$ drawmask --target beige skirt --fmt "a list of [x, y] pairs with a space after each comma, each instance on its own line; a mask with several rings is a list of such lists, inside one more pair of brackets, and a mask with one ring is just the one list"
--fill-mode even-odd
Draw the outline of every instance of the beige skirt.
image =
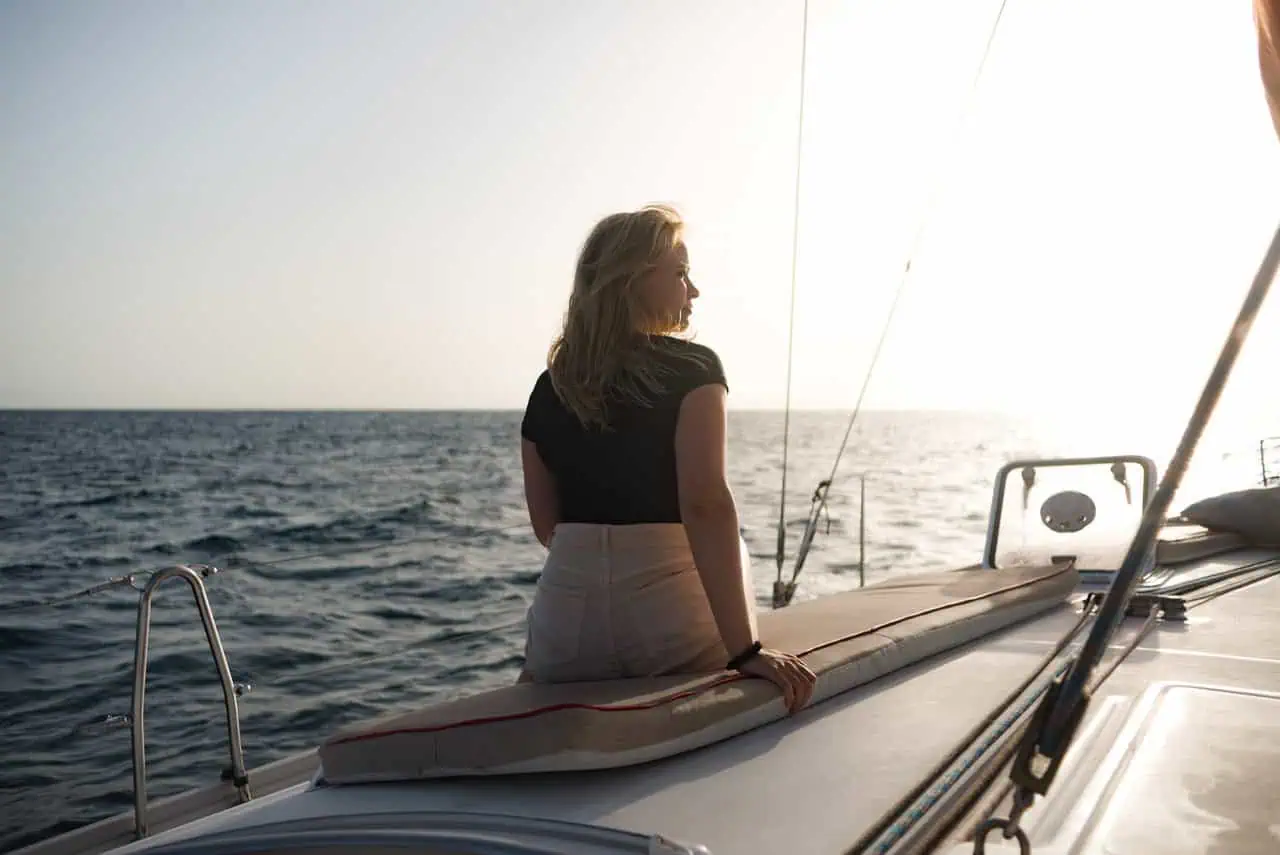
[[[552, 683], [714, 672], [723, 668], [729, 658], [709, 605], [682, 523], [619, 525], [560, 523], [556, 528], [528, 616], [523, 680]], [[754, 625], [754, 604], [745, 542], [741, 542], [751, 616]]]

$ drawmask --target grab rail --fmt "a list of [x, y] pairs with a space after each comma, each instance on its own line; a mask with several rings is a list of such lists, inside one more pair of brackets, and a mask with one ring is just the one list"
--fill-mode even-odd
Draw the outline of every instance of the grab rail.
[[214, 619], [203, 580], [217, 571], [214, 567], [202, 565], [177, 565], [154, 572], [142, 590], [138, 607], [131, 728], [134, 793], [135, 833], [140, 840], [148, 835], [144, 712], [152, 597], [160, 583], [175, 576], [186, 581], [192, 591], [222, 686], [226, 716], [231, 766], [225, 775], [236, 787], [241, 804], [252, 798], [243, 756], [238, 714], [237, 688], [232, 678], [224, 647]]
[[1261, 486], [1269, 486], [1273, 483], [1280, 484], [1280, 435], [1259, 440], [1258, 450], [1261, 467]]

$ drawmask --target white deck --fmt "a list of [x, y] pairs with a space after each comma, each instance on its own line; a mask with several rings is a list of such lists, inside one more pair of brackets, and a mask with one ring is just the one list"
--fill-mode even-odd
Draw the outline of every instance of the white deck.
[[[1160, 625], [1101, 687], [1048, 798], [1029, 811], [1024, 822], [1036, 853], [1076, 852], [1085, 855], [1158, 852], [1164, 855], [1258, 855], [1280, 852], [1280, 575], [1190, 609], [1187, 626]], [[1115, 640], [1118, 649], [1131, 637], [1138, 621], [1130, 619]]]
[[[209, 832], [293, 820], [395, 812], [478, 812], [561, 819], [666, 836], [707, 847], [713, 855], [750, 855], [785, 852], [797, 855], [826, 855], [843, 851], [931, 770], [957, 742], [1038, 665], [1050, 646], [1077, 621], [1078, 610], [1066, 607], [819, 704], [789, 719], [692, 753], [642, 766], [596, 772], [315, 788], [305, 783], [113, 851], [133, 852]], [[1115, 714], [1117, 702], [1103, 702], [1112, 695], [1128, 706], [1155, 681], [1206, 683], [1280, 693], [1280, 578], [1274, 577], [1192, 609], [1187, 625], [1160, 624], [1103, 687], [1090, 709], [1090, 719]], [[1201, 564], [1225, 569], [1275, 554], [1242, 550]], [[1129, 618], [1117, 633], [1118, 648], [1141, 622]], [[1269, 751], [1277, 751], [1279, 722], [1271, 724]], [[1271, 780], [1273, 799], [1280, 799], [1280, 781]], [[1033, 826], [1039, 807], [1028, 815], [1027, 826]]]
[[312, 789], [262, 803], [252, 803], [181, 830], [182, 836], [229, 826], [378, 811], [476, 811], [564, 819], [668, 836], [708, 847], [712, 853], [832, 853], [849, 844], [914, 784], [1034, 668], [1043, 655], [1036, 642], [1050, 642], [1074, 623], [1077, 616], [1065, 608], [1055, 614], [1011, 631], [1004, 641], [990, 639], [936, 658], [806, 710], [790, 719], [682, 756], [642, 766], [595, 772]]

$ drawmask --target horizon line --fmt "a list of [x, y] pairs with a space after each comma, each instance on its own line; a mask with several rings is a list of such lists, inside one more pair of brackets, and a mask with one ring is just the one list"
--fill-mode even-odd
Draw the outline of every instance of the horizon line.
[[[206, 407], [182, 406], [0, 406], [0, 413], [45, 413], [49, 412], [84, 413], [362, 413], [523, 413], [525, 407], [490, 407], [468, 406], [440, 407], [324, 407], [272, 407], [250, 406], [239, 407], [221, 406]], [[994, 409], [943, 407], [887, 407], [862, 409], [861, 413], [930, 413], [1020, 415], [1019, 413]], [[835, 413], [852, 413], [853, 407], [793, 407], [790, 412]], [[730, 407], [728, 412], [768, 412], [785, 413], [789, 409], [785, 407]]]

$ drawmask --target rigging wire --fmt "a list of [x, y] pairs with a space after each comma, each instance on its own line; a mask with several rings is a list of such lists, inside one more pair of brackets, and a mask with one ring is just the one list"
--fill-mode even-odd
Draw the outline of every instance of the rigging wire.
[[[813, 495], [808, 517], [790, 580], [784, 584], [782, 578], [785, 545], [786, 449], [790, 410], [791, 344], [794, 324], [795, 280], [793, 257], [792, 312], [788, 349], [788, 378], [786, 412], [784, 419], [784, 457], [783, 480], [776, 560], [778, 570], [774, 588], [774, 608], [790, 603], [822, 515], [826, 511], [829, 492], [848, 444], [854, 425], [860, 413], [868, 387], [886, 340], [926, 229], [941, 198], [947, 169], [939, 169], [939, 179], [933, 183], [930, 196], [912, 239], [902, 274], [895, 288], [892, 300], [853, 409], [827, 479], [820, 482]], [[953, 152], [970, 116], [984, 71], [1009, 1], [1001, 0], [990, 29], [950, 146], [946, 151]], [[797, 195], [799, 179], [797, 169]]]
[[793, 214], [790, 300], [788, 332], [782, 458], [781, 469], [781, 494], [776, 551], [777, 579], [780, 583], [786, 547], [786, 502], [791, 404], [795, 309], [796, 305], [799, 227], [804, 119], [806, 70], [807, 66], [807, 40], [809, 13], [809, 0], [804, 0], [802, 17], [799, 86], [799, 98]]

